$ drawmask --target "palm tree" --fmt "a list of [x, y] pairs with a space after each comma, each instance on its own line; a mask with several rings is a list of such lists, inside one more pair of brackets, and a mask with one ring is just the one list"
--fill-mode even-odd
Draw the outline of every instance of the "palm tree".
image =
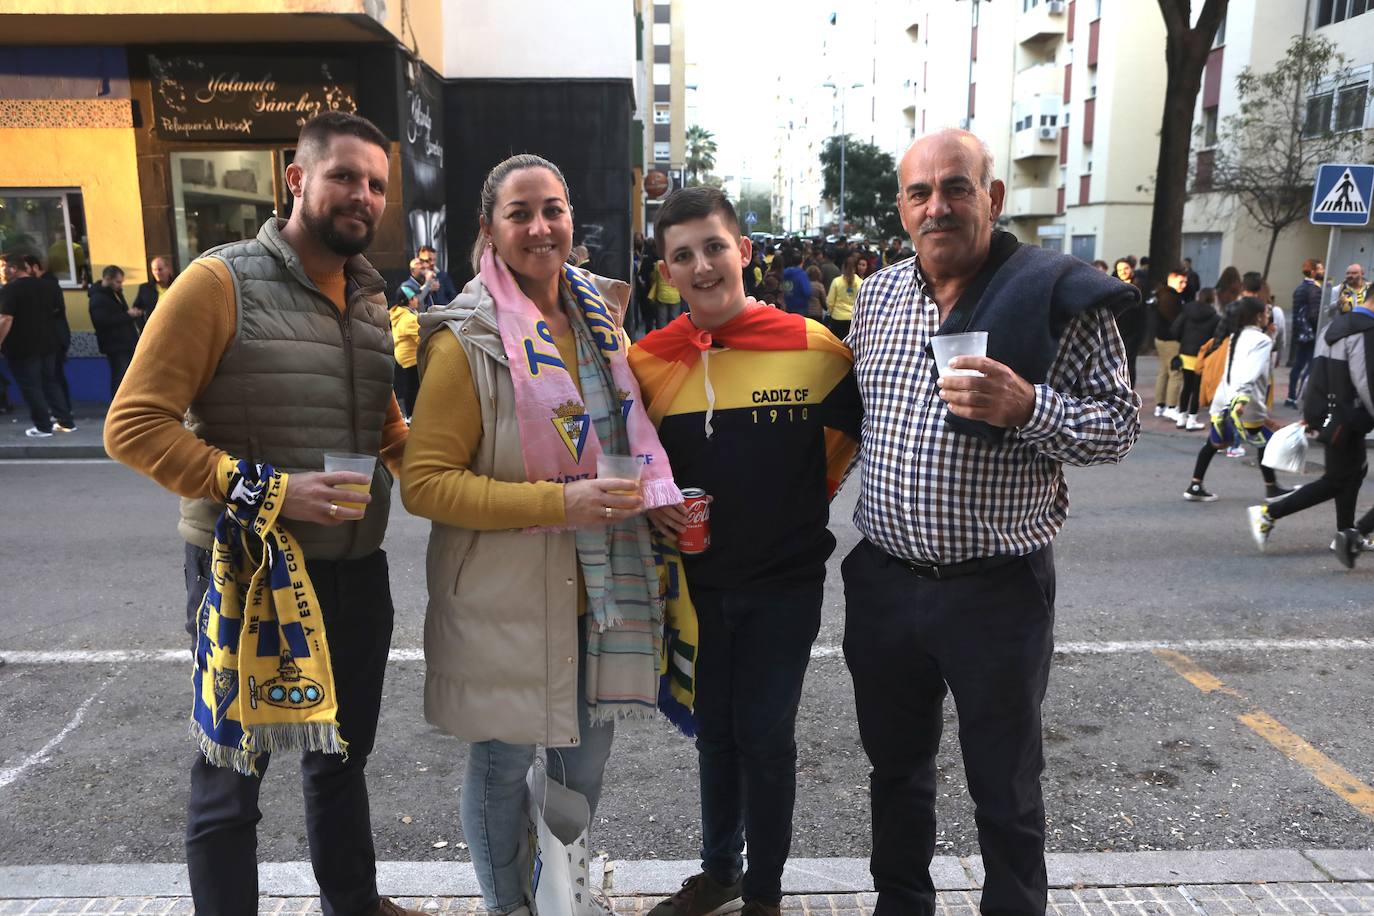
[[686, 168], [689, 185], [696, 185], [701, 183], [702, 178], [714, 168], [717, 146], [712, 133], [699, 125], [691, 125], [686, 132]]

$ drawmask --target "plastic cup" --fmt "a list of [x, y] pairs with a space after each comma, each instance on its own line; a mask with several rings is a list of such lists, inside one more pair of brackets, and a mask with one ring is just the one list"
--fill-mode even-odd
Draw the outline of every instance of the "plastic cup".
[[[638, 481], [641, 477], [643, 466], [636, 456], [628, 455], [609, 454], [604, 452], [597, 455], [597, 477], [607, 479], [625, 479]], [[633, 495], [634, 491], [626, 491], [626, 495]]]
[[955, 334], [938, 335], [931, 338], [931, 345], [934, 351], [935, 359], [941, 375], [970, 376], [983, 376], [980, 371], [972, 369], [953, 369], [948, 364], [957, 356], [986, 356], [988, 334], [985, 330]]
[[[375, 456], [352, 453], [329, 453], [324, 456], [325, 472], [351, 472], [366, 475], [369, 479], [369, 483], [361, 484], [346, 483], [338, 484], [338, 488], [366, 494], [370, 492], [371, 479], [375, 470], [377, 458]], [[365, 512], [367, 504], [351, 502], [340, 502], [339, 507], [359, 510]]]

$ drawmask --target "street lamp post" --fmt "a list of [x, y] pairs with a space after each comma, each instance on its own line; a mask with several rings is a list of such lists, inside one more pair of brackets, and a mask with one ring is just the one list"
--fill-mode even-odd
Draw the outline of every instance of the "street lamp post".
[[840, 104], [840, 161], [838, 215], [838, 235], [846, 236], [844, 216], [846, 157], [847, 138], [845, 120], [845, 88], [861, 88], [864, 84], [860, 82], [853, 83], [848, 87], [830, 82], [822, 83], [822, 87], [830, 88], [838, 93]]

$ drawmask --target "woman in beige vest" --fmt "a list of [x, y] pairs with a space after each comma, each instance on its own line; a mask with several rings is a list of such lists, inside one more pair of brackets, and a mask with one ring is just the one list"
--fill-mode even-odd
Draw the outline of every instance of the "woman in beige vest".
[[[449, 306], [422, 314], [421, 385], [401, 477], [405, 508], [434, 522], [427, 559], [429, 601], [425, 629], [427, 721], [471, 744], [461, 804], [464, 831], [489, 912], [526, 914], [529, 898], [526, 774], [539, 744], [558, 751], [549, 753], [550, 774], [584, 795], [595, 811], [616, 718], [653, 715], [657, 687], [662, 614], [643, 509], [680, 497], [670, 479], [651, 481], [657, 445], [634, 435], [642, 412], [637, 386], [615, 367], [628, 345], [618, 324], [630, 287], [565, 265], [574, 236], [566, 183], [556, 166], [536, 156], [516, 156], [492, 169], [481, 196], [481, 228], [472, 258], [477, 276]], [[641, 456], [643, 480], [594, 479], [597, 450]], [[588, 555], [606, 544], [602, 567]], [[633, 595], [624, 593], [625, 570], [631, 573]]]

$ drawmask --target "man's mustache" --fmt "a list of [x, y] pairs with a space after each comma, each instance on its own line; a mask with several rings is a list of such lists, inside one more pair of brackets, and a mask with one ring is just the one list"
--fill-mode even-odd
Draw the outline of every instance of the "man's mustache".
[[952, 217], [934, 217], [928, 219], [921, 224], [919, 228], [919, 234], [923, 235], [933, 231], [947, 230], [951, 230], [959, 228], [959, 221]]

